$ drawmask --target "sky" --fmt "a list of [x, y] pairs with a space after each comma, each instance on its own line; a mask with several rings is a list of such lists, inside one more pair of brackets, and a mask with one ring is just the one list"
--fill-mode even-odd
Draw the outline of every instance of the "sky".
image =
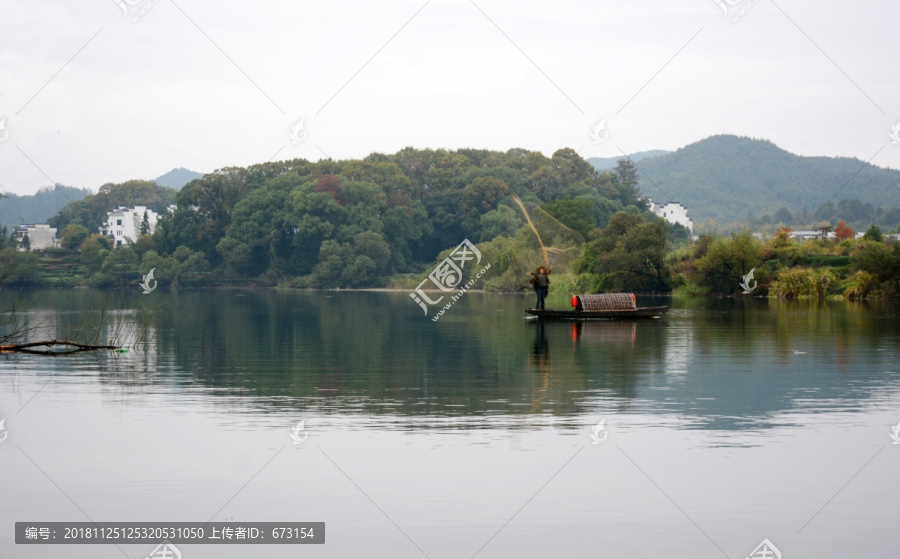
[[156, 177], [178, 166], [201, 172], [284, 159], [362, 158], [373, 152], [392, 153], [403, 148], [525, 148], [549, 154], [569, 146], [585, 157], [610, 157], [653, 149], [674, 150], [717, 133], [768, 139], [796, 154], [856, 157], [877, 166], [900, 169], [900, 131], [895, 145], [890, 135], [900, 118], [900, 40], [897, 33], [900, 3], [868, 0], [692, 0], [590, 1], [412, 0], [305, 2], [277, 0], [201, 2], [197, 0], [4, 0], [0, 5], [0, 191], [26, 195], [56, 183], [96, 190], [105, 183]]

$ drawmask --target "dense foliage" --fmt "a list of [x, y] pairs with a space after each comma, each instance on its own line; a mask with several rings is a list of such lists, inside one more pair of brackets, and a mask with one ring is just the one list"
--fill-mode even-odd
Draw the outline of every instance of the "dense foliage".
[[675, 275], [676, 292], [739, 295], [742, 291], [741, 282], [753, 270], [752, 294], [791, 299], [800, 298], [846, 297], [851, 299], [872, 298], [900, 298], [900, 241], [879, 238], [875, 229], [870, 236], [859, 239], [817, 239], [802, 241], [790, 240], [784, 232], [766, 243], [745, 232], [725, 237], [702, 236], [692, 246], [672, 252], [667, 259]]
[[[518, 148], [504, 152], [468, 149], [454, 151], [406, 149], [392, 155], [373, 154], [362, 160], [308, 162], [297, 160], [221, 169], [188, 183], [177, 193], [151, 182], [135, 181], [102, 187], [99, 193], [65, 206], [53, 220], [65, 250], [81, 251], [83, 263], [90, 266], [91, 283], [104, 286], [119, 280], [127, 267], [149, 269], [148, 261], [166, 260], [155, 276], [164, 284], [186, 278], [185, 261], [198, 265], [194, 279], [215, 277], [219, 281], [251, 280], [269, 284], [354, 287], [383, 285], [388, 277], [406, 273], [420, 274], [433, 264], [438, 254], [468, 238], [474, 242], [506, 244], [505, 251], [537, 250], [529, 236], [520, 232], [524, 219], [511, 197], [516, 196], [582, 236], [606, 224], [619, 210], [637, 214], [647, 209], [638, 196], [636, 170], [626, 161], [614, 172], [600, 174], [572, 149], [560, 149], [550, 157]], [[131, 248], [110, 250], [95, 233], [107, 210], [118, 205], [143, 204], [163, 213], [152, 236], [142, 236]], [[164, 214], [166, 204], [178, 202], [175, 212]]]

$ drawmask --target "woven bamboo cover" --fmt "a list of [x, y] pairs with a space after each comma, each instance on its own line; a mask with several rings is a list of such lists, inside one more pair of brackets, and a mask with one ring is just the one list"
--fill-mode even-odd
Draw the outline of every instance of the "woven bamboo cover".
[[622, 310], [635, 309], [635, 299], [631, 293], [613, 293], [609, 294], [579, 295], [583, 310], [588, 311], [617, 310]]

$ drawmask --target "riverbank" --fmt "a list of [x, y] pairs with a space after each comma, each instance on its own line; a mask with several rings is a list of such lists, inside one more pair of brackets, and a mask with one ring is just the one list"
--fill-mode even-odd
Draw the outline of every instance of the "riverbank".
[[[587, 245], [582, 256], [551, 274], [551, 292], [558, 293], [632, 292], [640, 295], [763, 297], [791, 299], [900, 299], [900, 243], [861, 238], [836, 242], [826, 239], [808, 240], [800, 244], [783, 234], [765, 243], [747, 233], [728, 237], [705, 237], [668, 253], [652, 277], [669, 289], [655, 289], [643, 282], [641, 269], [629, 269], [623, 264], [609, 270], [599, 266], [597, 258]], [[421, 287], [435, 287], [424, 281], [433, 268], [423, 264], [421, 272], [372, 277], [364, 281], [351, 280], [347, 286], [330, 285], [314, 274], [296, 276], [270, 271], [254, 277], [241, 276], [223, 264], [212, 268], [203, 254], [180, 249], [172, 256], [162, 256], [151, 250], [139, 254], [135, 247], [121, 247], [93, 256], [56, 248], [39, 252], [0, 251], [4, 269], [0, 277], [0, 286], [22, 288], [61, 288], [92, 287], [105, 289], [135, 286], [143, 281], [162, 289], [199, 288], [252, 288], [319, 289], [413, 292]], [[516, 294], [530, 292], [527, 276], [510, 256], [482, 245], [483, 259], [490, 267], [482, 278], [463, 277], [459, 285], [470, 285], [467, 291]]]

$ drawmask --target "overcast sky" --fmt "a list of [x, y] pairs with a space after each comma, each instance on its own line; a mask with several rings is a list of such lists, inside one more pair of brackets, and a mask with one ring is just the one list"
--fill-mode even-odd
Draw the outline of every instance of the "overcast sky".
[[[3, 0], [0, 4], [0, 123], [0, 190], [27, 195], [54, 182], [94, 189], [105, 183], [138, 178], [151, 179], [179, 166], [201, 172], [280, 159], [360, 158], [374, 151], [390, 153], [403, 148], [528, 148], [549, 154], [568, 146], [586, 156], [613, 156], [651, 149], [675, 149], [715, 134], [728, 133], [768, 139], [797, 154], [857, 157], [883, 167], [900, 168], [900, 144], [892, 144], [889, 134], [900, 117], [900, 3], [887, 1], [805, 0], [721, 0], [559, 1], [442, 0], [333, 2], [154, 0]], [[288, 134], [301, 118], [303, 127], [294, 143]], [[590, 132], [604, 118], [605, 126], [594, 141]]]

